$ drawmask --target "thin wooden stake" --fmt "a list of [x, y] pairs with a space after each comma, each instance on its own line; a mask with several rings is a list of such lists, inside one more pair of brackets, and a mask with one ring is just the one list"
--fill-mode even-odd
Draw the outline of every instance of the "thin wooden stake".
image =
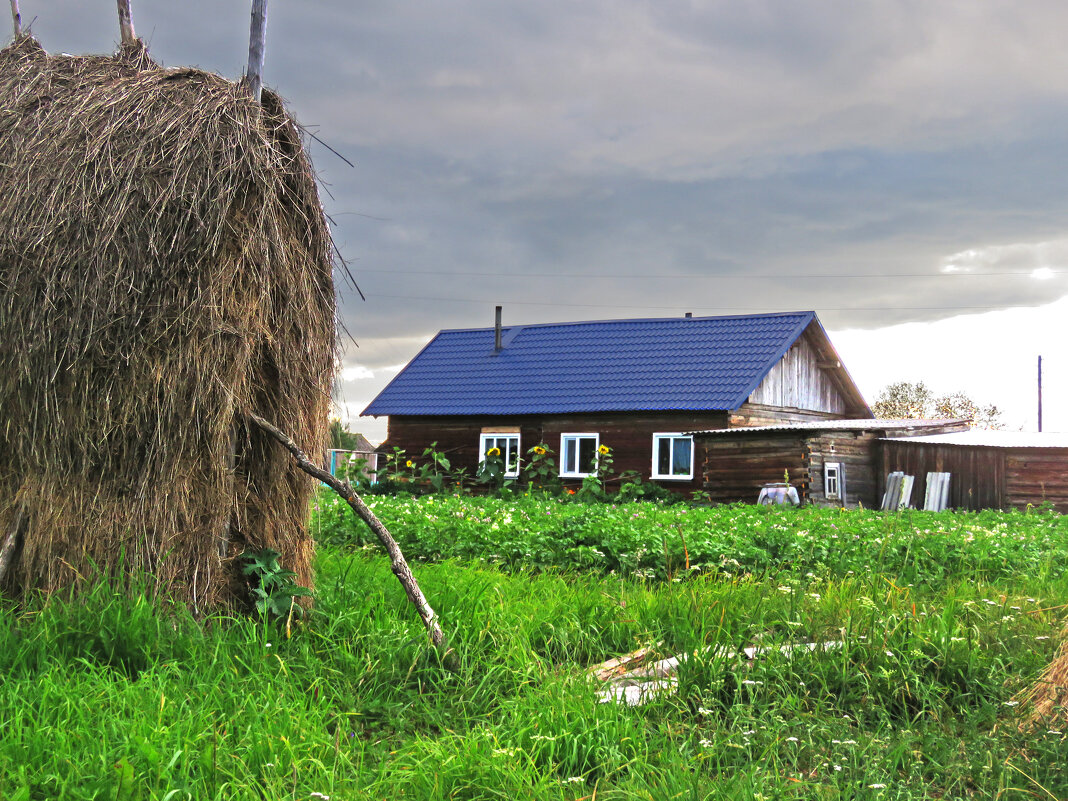
[[23, 507], [20, 503], [13, 516], [8, 534], [0, 551], [0, 583], [1, 585], [12, 563], [15, 552], [17, 548], [23, 515]]
[[21, 16], [19, 11], [18, 0], [10, 0], [11, 10], [13, 21], [15, 39], [18, 39], [22, 35]]
[[264, 62], [267, 12], [267, 0], [253, 0], [252, 9], [247, 77], [252, 94], [257, 103], [261, 101], [262, 87], [262, 74]]
[[364, 521], [386, 550], [390, 559], [392, 571], [402, 585], [410, 602], [414, 605], [428, 632], [431, 642], [441, 655], [444, 665], [451, 670], [458, 670], [459, 664], [455, 651], [449, 648], [435, 612], [425, 598], [408, 565], [398, 544], [386, 528], [348, 483], [340, 481], [334, 476], [312, 464], [292, 439], [272, 424], [255, 414], [248, 414], [249, 420], [285, 447], [294, 457], [300, 469], [329, 486], [343, 498], [358, 517]]
[[136, 36], [132, 19], [131, 5], [130, 0], [117, 0], [121, 39], [121, 45], [133, 44], [136, 40]]

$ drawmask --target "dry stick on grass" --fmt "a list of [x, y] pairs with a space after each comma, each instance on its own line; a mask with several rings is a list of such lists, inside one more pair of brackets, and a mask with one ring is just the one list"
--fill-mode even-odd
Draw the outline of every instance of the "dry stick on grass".
[[121, 36], [121, 41], [122, 45], [131, 44], [136, 41], [136, 36], [132, 20], [132, 16], [130, 0], [117, 0], [117, 4]]
[[408, 565], [399, 546], [387, 529], [347, 482], [339, 481], [336, 477], [312, 464], [291, 438], [273, 425], [257, 415], [248, 414], [249, 420], [284, 446], [294, 457], [300, 469], [329, 486], [343, 498], [357, 515], [366, 523], [386, 550], [390, 559], [392, 571], [402, 585], [410, 601], [416, 608], [429, 634], [431, 642], [441, 655], [445, 666], [451, 670], [458, 670], [457, 653], [448, 647], [436, 614], [425, 598]]

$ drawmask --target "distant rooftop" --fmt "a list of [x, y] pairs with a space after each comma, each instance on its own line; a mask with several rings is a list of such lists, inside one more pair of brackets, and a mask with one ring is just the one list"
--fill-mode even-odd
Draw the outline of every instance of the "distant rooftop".
[[974, 446], [1008, 448], [1068, 448], [1068, 432], [1020, 432], [996, 430], [972, 430], [954, 433], [909, 437], [908, 442], [963, 446]]
[[[829, 419], [825, 420], [768, 425], [764, 426], [749, 426], [698, 431], [691, 433], [705, 435], [730, 435], [788, 431], [889, 431], [904, 429], [942, 428], [953, 425], [963, 425], [968, 423], [968, 419]], [[918, 436], [909, 439], [920, 439]]]
[[[502, 349], [494, 351], [495, 328], [442, 330], [366, 408], [362, 415], [506, 415], [611, 411], [728, 410], [740, 407], [768, 372], [810, 325], [825, 342], [827, 337], [813, 311], [711, 317], [628, 319], [511, 326], [502, 326]], [[863, 399], [843, 369], [842, 380], [852, 394], [847, 400], [859, 410], [866, 408]], [[834, 352], [827, 340], [826, 350]]]

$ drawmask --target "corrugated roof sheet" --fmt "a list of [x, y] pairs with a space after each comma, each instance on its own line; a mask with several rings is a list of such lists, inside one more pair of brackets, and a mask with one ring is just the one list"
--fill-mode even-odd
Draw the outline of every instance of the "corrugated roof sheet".
[[943, 445], [972, 446], [1007, 448], [1068, 448], [1068, 432], [1022, 432], [972, 429], [968, 431], [946, 434], [911, 437], [906, 440], [894, 440], [915, 443], [925, 443]]
[[813, 311], [740, 316], [614, 320], [503, 327], [504, 348], [494, 353], [494, 328], [442, 330], [364, 411], [364, 415], [436, 415], [560, 413], [613, 411], [690, 410], [727, 410], [739, 407], [770, 369], [816, 317]]
[[897, 429], [924, 428], [939, 428], [949, 425], [966, 423], [963, 419], [861, 419], [850, 419], [824, 420], [770, 425], [727, 428], [692, 432], [693, 434], [721, 436], [765, 432], [792, 431], [833, 431], [876, 430], [888, 431]]

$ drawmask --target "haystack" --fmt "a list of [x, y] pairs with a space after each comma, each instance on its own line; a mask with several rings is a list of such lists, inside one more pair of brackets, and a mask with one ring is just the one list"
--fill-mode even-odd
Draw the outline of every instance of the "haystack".
[[325, 446], [335, 353], [335, 310], [329, 235], [298, 129], [277, 96], [265, 91], [259, 105], [243, 86], [197, 69], [161, 69], [136, 42], [114, 57], [49, 56], [32, 38], [22, 37], [0, 53], [0, 539], [17, 528], [20, 546], [0, 590], [9, 595], [74, 588], [104, 571], [118, 579], [148, 571], [158, 589], [203, 610], [240, 602], [241, 586], [235, 558], [245, 549], [274, 548], [303, 585], [311, 585], [308, 503], [313, 481], [298, 470], [285, 450], [244, 420], [250, 411], [274, 422], [311, 454]]
[[[1021, 702], [1023, 715], [1020, 725], [1021, 730], [1029, 730], [1039, 726], [1063, 731], [1068, 725], [1068, 639], [1060, 647], [1054, 659], [1034, 684], [1016, 697]], [[1064, 633], [1068, 636], [1068, 628]]]

